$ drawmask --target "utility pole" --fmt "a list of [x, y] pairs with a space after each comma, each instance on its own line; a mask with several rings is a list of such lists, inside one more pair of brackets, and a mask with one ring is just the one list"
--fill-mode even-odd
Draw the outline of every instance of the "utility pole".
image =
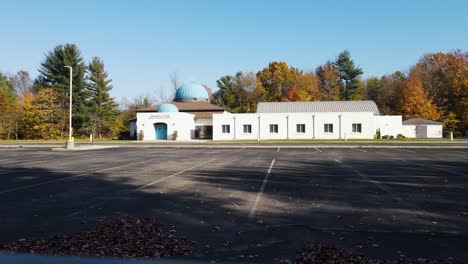
[[73, 93], [72, 89], [72, 85], [73, 69], [71, 66], [66, 66], [64, 67], [69, 68], [70, 72], [69, 81], [70, 85], [69, 102], [69, 136], [68, 140], [66, 144], [66, 149], [73, 149], [74, 147], [74, 142], [72, 139], [72, 93]]

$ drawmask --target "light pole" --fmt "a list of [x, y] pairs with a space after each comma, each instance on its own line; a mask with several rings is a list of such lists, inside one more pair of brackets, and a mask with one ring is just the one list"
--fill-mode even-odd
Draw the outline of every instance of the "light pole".
[[70, 66], [66, 66], [64, 67], [69, 68], [70, 72], [69, 82], [70, 84], [69, 103], [69, 138], [66, 144], [66, 149], [69, 149], [74, 148], [74, 143], [72, 139], [72, 82], [73, 68]]

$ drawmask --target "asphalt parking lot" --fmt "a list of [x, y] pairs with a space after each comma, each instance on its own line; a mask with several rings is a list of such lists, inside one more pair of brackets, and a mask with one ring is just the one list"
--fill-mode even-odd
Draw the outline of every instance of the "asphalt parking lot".
[[0, 149], [0, 240], [4, 242], [19, 239], [69, 233], [89, 228], [105, 217], [125, 214], [155, 218], [167, 225], [168, 230], [176, 230], [178, 235], [185, 235], [197, 241], [193, 258], [240, 263], [276, 263], [283, 259], [293, 260], [296, 250], [308, 242], [321, 242], [332, 243], [382, 258], [414, 257], [441, 258], [453, 257], [459, 262], [468, 262], [468, 149], [423, 149], [347, 148], [195, 148], [144, 148], [124, 147], [89, 151], [57, 152], [45, 148], [27, 149]]

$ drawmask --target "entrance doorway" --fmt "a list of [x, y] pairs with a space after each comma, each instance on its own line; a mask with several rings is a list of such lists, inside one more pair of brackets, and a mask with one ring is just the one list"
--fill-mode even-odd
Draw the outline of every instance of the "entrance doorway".
[[157, 140], [167, 140], [167, 124], [165, 123], [155, 123], [154, 125], [156, 137]]

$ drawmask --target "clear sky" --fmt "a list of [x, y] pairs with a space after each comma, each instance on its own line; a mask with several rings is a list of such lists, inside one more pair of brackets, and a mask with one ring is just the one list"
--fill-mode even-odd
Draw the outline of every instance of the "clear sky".
[[272, 61], [285, 61], [290, 65], [308, 71], [329, 60], [334, 60], [339, 52], [348, 49], [357, 65], [363, 68], [365, 76], [379, 76], [399, 70], [406, 70], [425, 53], [458, 49], [466, 50], [468, 45], [468, 0], [371, 0], [274, 1], [232, 0], [183, 0], [134, 0], [130, 1], [106, 0], [55, 1], [49, 0], [0, 0], [0, 35], [0, 72], [11, 74], [23, 69], [29, 71], [34, 78], [38, 75], [37, 70], [46, 52], [60, 44], [73, 43], [79, 47], [86, 62], [95, 55], [103, 59], [114, 85], [112, 95], [118, 99], [143, 94], [157, 95], [161, 89], [170, 89], [169, 73], [177, 71], [182, 82], [201, 82], [216, 90], [216, 80], [222, 76], [241, 71], [258, 71]]

